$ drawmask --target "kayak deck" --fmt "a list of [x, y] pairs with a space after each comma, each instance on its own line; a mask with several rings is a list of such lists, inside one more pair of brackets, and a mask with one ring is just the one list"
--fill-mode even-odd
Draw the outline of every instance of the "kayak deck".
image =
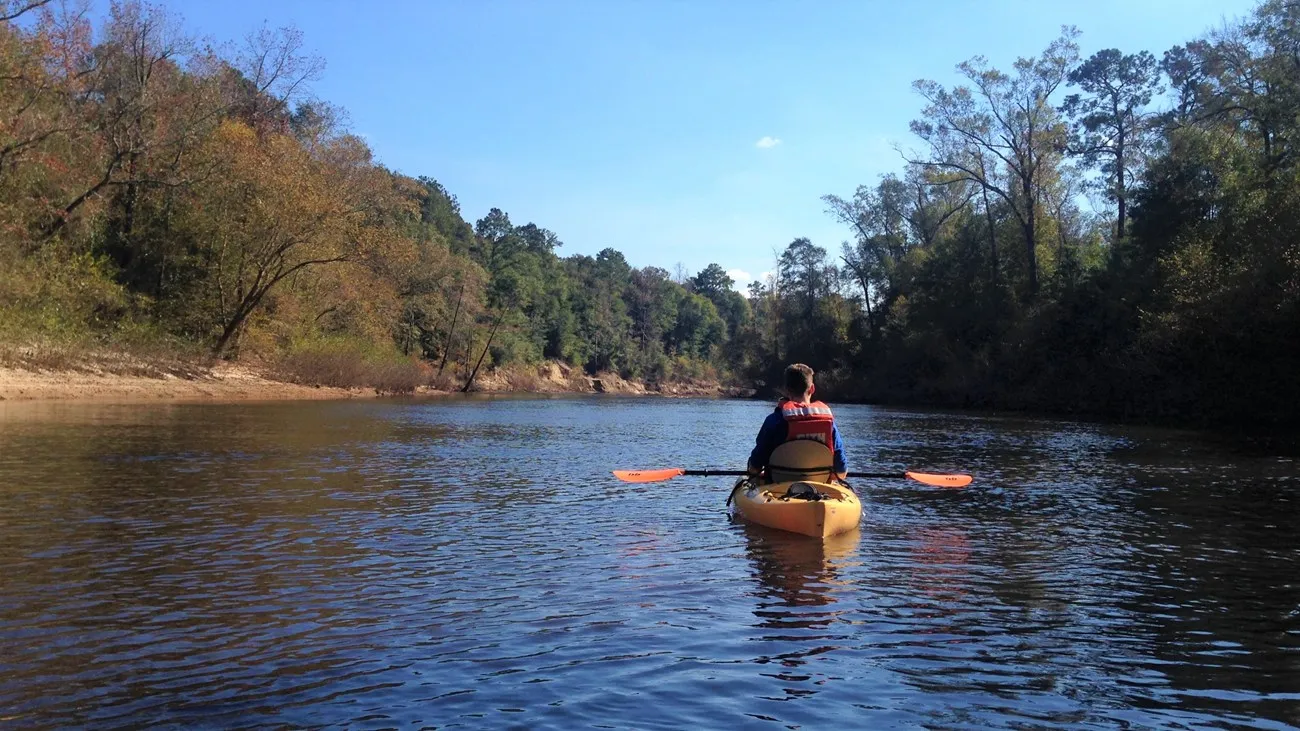
[[732, 497], [738, 513], [747, 520], [767, 527], [819, 538], [823, 538], [843, 533], [857, 527], [861, 519], [862, 507], [860, 500], [847, 486], [835, 484], [809, 481], [757, 484], [744, 477], [733, 489]]

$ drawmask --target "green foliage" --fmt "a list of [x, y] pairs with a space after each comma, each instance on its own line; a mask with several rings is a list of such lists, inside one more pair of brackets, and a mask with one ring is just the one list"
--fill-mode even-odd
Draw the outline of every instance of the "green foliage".
[[1063, 108], [1075, 121], [1071, 149], [1088, 164], [1097, 166], [1103, 177], [1101, 188], [1109, 199], [1117, 203], [1118, 216], [1116, 238], [1122, 238], [1126, 232], [1128, 187], [1142, 166], [1146, 152], [1150, 149], [1155, 117], [1144, 109], [1162, 89], [1156, 59], [1148, 52], [1126, 55], [1115, 49], [1106, 49], [1095, 54], [1070, 73], [1069, 80], [1087, 94], [1072, 94], [1066, 98]]
[[[117, 3], [97, 34], [82, 16], [38, 11], [22, 25], [0, 21], [0, 124], [0, 337], [9, 343], [54, 342], [43, 361], [60, 363], [69, 347], [105, 346], [259, 356], [301, 381], [404, 391], [422, 383], [461, 384], [479, 364], [535, 380], [545, 358], [575, 364], [571, 377], [608, 372], [653, 383], [731, 377], [774, 384], [790, 360], [813, 365], [824, 397], [1060, 410], [1114, 415], [1296, 423], [1300, 408], [1300, 96], [1300, 5], [1264, 0], [1248, 20], [1156, 55], [1105, 49], [1080, 62], [1074, 29], [1003, 71], [979, 56], [958, 65], [961, 84], [917, 81], [921, 109], [911, 128], [922, 145], [902, 170], [823, 201], [849, 236], [834, 252], [804, 237], [788, 243], [772, 276], [740, 293], [720, 262], [681, 283], [656, 266], [635, 268], [614, 248], [562, 257], [559, 235], [532, 221], [518, 226], [500, 207], [466, 222], [456, 197], [433, 177], [408, 178], [381, 167], [328, 103], [296, 97], [318, 67], [294, 31], [255, 33], [242, 56], [222, 59], [185, 37], [164, 11], [135, 2]], [[1081, 203], [1089, 190], [1114, 208], [1097, 214]], [[1168, 108], [1154, 109], [1167, 85]]]
[[462, 254], [469, 252], [474, 245], [474, 231], [462, 218], [458, 200], [437, 181], [427, 177], [420, 177], [419, 182], [423, 189], [419, 196], [421, 221], [430, 229], [429, 236], [436, 234], [438, 238], [447, 243], [453, 253]]
[[710, 360], [715, 348], [721, 345], [726, 332], [726, 326], [713, 303], [708, 298], [692, 293], [686, 293], [679, 302], [675, 326], [667, 336], [669, 351], [700, 360]]
[[[750, 293], [757, 322], [742, 341], [756, 356], [735, 360], [752, 375], [771, 374], [774, 361], [818, 357], [848, 397], [1051, 410], [1182, 420], [1296, 424], [1300, 405], [1300, 267], [1300, 66], [1300, 11], [1292, 4], [1268, 0], [1247, 21], [1167, 52], [1158, 67], [1153, 55], [1105, 50], [1075, 66], [1068, 34], [1038, 59], [1022, 60], [1007, 74], [978, 59], [958, 67], [971, 84], [949, 90], [927, 81], [916, 86], [928, 104], [913, 128], [930, 150], [916, 157], [902, 180], [889, 176], [846, 199], [827, 195], [828, 212], [853, 233], [842, 258], [855, 306], [842, 315], [809, 306], [835, 301], [836, 292], [809, 294], [815, 251], [799, 241], [787, 250], [777, 286]], [[1078, 208], [1079, 193], [1095, 185], [1114, 206], [1114, 217], [1091, 216]], [[1173, 108], [1158, 113], [1147, 109], [1162, 85], [1161, 73], [1174, 93]], [[1049, 100], [1065, 79], [1080, 90], [1061, 103], [1070, 128]], [[817, 348], [840, 337], [832, 349]]]
[[64, 246], [52, 245], [26, 257], [0, 247], [0, 339], [15, 341], [31, 335], [58, 340], [83, 337], [97, 331], [110, 331], [140, 303], [127, 290], [112, 280], [113, 266], [105, 259], [83, 251], [69, 251]]

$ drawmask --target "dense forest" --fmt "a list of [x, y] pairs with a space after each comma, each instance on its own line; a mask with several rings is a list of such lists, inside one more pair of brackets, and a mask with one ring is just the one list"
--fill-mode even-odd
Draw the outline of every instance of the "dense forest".
[[849, 240], [828, 247], [800, 238], [786, 245], [770, 277], [740, 293], [718, 263], [693, 275], [631, 266], [614, 245], [595, 256], [565, 255], [559, 235], [536, 223], [517, 224], [499, 208], [470, 224], [452, 194], [433, 177], [412, 178], [378, 164], [363, 140], [348, 131], [343, 111], [308, 93], [322, 66], [294, 30], [260, 30], [227, 53], [197, 43], [167, 11], [135, 2], [116, 2], [100, 28], [70, 6], [35, 0], [0, 0], [0, 345], [58, 343], [265, 362], [308, 380], [359, 379], [399, 390], [419, 384], [461, 385], [487, 369], [529, 369], [549, 360], [656, 384], [692, 379], [772, 383], [788, 359], [807, 362], [819, 371], [819, 394], [831, 399], [1015, 408], [1195, 422], [1296, 423], [1300, 418], [1300, 4], [1267, 0], [1247, 18], [1165, 52], [1102, 50], [1084, 59], [1070, 27], [1038, 54], [1002, 71], [979, 57], [960, 63], [957, 86], [917, 80], [918, 111], [896, 173], [822, 200]]

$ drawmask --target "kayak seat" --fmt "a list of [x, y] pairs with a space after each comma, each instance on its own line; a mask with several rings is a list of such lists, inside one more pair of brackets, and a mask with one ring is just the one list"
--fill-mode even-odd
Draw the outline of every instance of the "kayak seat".
[[834, 456], [830, 448], [818, 441], [806, 439], [783, 442], [773, 452], [768, 461], [768, 474], [771, 481], [776, 483], [801, 481], [830, 482], [833, 478]]

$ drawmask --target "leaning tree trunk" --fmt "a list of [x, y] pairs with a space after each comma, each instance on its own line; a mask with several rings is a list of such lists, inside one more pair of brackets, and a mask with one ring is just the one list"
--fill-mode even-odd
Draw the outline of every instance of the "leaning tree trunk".
[[464, 290], [464, 285], [462, 284], [459, 294], [453, 318], [444, 349], [444, 353], [437, 372], [437, 377], [441, 376], [445, 367], [452, 347], [455, 330]]
[[462, 388], [462, 392], [468, 392], [472, 386], [474, 380], [489, 349], [495, 334], [504, 316], [504, 311], [499, 313], [479, 358], [474, 368], [471, 372], [466, 382]]
[[213, 346], [211, 354], [214, 360], [222, 358], [230, 347], [238, 342], [238, 337], [241, 329], [252, 309], [245, 309], [241, 308], [226, 324], [221, 335]]

